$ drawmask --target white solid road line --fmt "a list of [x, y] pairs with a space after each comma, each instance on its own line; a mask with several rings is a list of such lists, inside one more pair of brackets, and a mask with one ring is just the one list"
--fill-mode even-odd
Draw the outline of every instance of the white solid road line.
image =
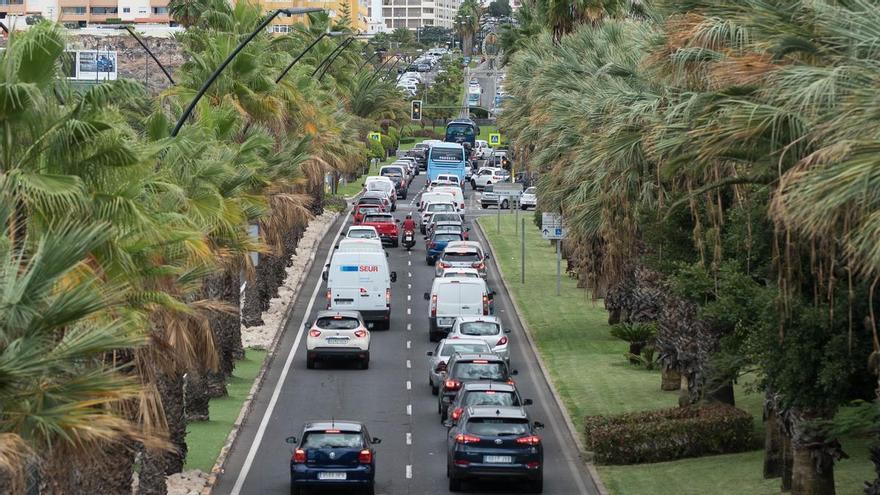
[[[269, 421], [271, 417], [290, 369], [292, 362], [305, 330], [307, 321], [313, 308], [316, 298], [321, 286], [322, 279], [318, 277], [313, 292], [294, 342], [290, 350], [279, 378], [275, 386], [267, 408], [264, 413], [253, 442], [249, 450], [241, 470], [231, 491], [231, 495], [239, 495], [257, 453]], [[331, 245], [335, 245], [347, 222], [349, 214], [343, 219]], [[333, 250], [329, 249], [324, 265], [329, 263]]]

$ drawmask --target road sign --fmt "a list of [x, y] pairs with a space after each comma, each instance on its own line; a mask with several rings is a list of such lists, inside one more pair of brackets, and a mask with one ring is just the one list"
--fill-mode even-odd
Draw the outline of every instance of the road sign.
[[422, 117], [422, 100], [412, 100], [411, 105], [411, 120], [416, 121], [421, 121]]
[[499, 133], [490, 133], [489, 136], [489, 143], [490, 147], [493, 147], [501, 145], [501, 134]]
[[543, 238], [548, 240], [563, 239], [566, 234], [566, 229], [563, 224], [561, 215], [546, 212], [542, 214], [542, 234]]
[[368, 136], [370, 140], [374, 141], [378, 141], [381, 142], [381, 133], [377, 132], [370, 132]]

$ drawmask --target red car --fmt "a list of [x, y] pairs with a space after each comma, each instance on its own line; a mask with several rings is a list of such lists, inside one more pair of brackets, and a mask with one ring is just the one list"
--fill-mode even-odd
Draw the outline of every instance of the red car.
[[398, 224], [399, 220], [394, 219], [392, 215], [388, 213], [367, 213], [360, 225], [374, 227], [377, 231], [383, 244], [389, 244], [393, 247], [398, 247], [399, 243], [399, 233]]
[[353, 225], [360, 225], [364, 219], [365, 215], [373, 213], [384, 213], [385, 209], [381, 206], [370, 204], [360, 204], [354, 207], [353, 214]]

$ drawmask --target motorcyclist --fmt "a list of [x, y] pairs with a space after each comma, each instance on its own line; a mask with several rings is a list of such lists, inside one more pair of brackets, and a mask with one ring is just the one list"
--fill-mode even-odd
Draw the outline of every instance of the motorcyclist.
[[402, 225], [402, 228], [404, 232], [414, 232], [415, 230], [415, 222], [412, 218], [412, 214], [407, 214], [405, 219]]

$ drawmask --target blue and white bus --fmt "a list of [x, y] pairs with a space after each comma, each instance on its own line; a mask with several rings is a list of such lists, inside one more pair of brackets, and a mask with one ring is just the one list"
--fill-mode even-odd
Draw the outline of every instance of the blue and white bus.
[[464, 148], [461, 144], [444, 142], [434, 144], [429, 148], [427, 166], [428, 181], [435, 180], [439, 174], [452, 174], [457, 176], [461, 182], [464, 180], [467, 163], [467, 156]]

